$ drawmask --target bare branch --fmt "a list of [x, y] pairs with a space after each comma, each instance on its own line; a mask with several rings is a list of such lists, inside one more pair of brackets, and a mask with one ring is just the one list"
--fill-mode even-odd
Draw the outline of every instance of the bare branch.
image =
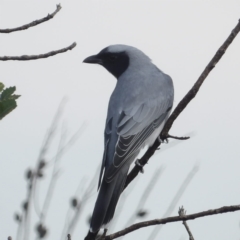
[[[188, 186], [191, 182], [196, 174], [198, 172], [199, 168], [198, 166], [194, 166], [190, 172], [189, 172], [184, 180], [181, 185], [176, 194], [172, 200], [165, 213], [164, 212], [163, 218], [165, 218], [171, 215], [179, 201], [182, 196], [186, 190]], [[158, 226], [155, 226], [150, 235], [148, 239], [149, 240], [154, 240], [157, 236], [158, 234], [161, 229], [162, 225]]]
[[162, 176], [163, 172], [165, 169], [165, 167], [161, 166], [160, 168], [156, 169], [154, 174], [153, 175], [153, 176], [149, 182], [142, 195], [136, 208], [136, 209], [130, 217], [125, 226], [126, 227], [135, 222], [135, 221], [138, 217], [138, 213], [143, 210], [144, 205], [152, 191], [160, 176]]
[[161, 133], [161, 137], [163, 138], [167, 137], [168, 133], [171, 128], [173, 123], [179, 115], [196, 95], [198, 92], [202, 84], [207, 77], [211, 71], [216, 65], [222, 57], [227, 49], [230, 45], [239, 32], [240, 30], [240, 21], [238, 21], [238, 23], [234, 29], [233, 29], [228, 37], [223, 44], [217, 51], [216, 53], [212, 59], [206, 67], [192, 88], [185, 96], [180, 102], [175, 109], [167, 121]]
[[[118, 206], [115, 213], [110, 225], [109, 224], [108, 231], [110, 232], [114, 232], [115, 226], [116, 226], [119, 219], [126, 205], [126, 201], [131, 193], [132, 195], [133, 190], [137, 183], [139, 179], [136, 179], [132, 185], [122, 193], [120, 200], [118, 204]], [[131, 222], [128, 226], [134, 223], [135, 222]]]
[[[183, 225], [185, 226], [186, 230], [187, 231], [189, 236], [189, 240], [194, 240], [194, 238], [190, 230], [189, 226], [188, 226], [186, 221], [183, 221]], [[183, 209], [183, 205], [180, 209], [179, 207], [179, 212], [178, 210], [179, 216], [185, 216], [186, 214], [186, 212], [184, 208]]]
[[12, 60], [23, 61], [34, 60], [43, 58], [47, 58], [58, 54], [61, 53], [63, 53], [69, 50], [73, 50], [72, 49], [77, 46], [76, 41], [69, 46], [65, 48], [64, 48], [54, 51], [49, 52], [44, 54], [35, 55], [31, 55], [15, 56], [8, 56], [0, 57], [0, 61], [7, 61]]
[[56, 7], [56, 10], [51, 14], [49, 14], [45, 17], [41, 19], [33, 21], [33, 22], [23, 25], [23, 26], [10, 29], [0, 29], [0, 33], [10, 33], [18, 31], [25, 30], [31, 27], [33, 27], [37, 25], [47, 21], [53, 18], [61, 9], [61, 5], [59, 3]]
[[[27, 240], [28, 240], [29, 236], [30, 226], [31, 226], [30, 217], [33, 199], [34, 195], [37, 190], [38, 182], [44, 168], [46, 164], [45, 159], [46, 154], [55, 135], [58, 124], [59, 119], [62, 113], [64, 101], [64, 99], [63, 99], [55, 115], [49, 130], [44, 141], [42, 146], [37, 160], [36, 167], [32, 170], [29, 172], [31, 173], [28, 178], [27, 195], [25, 203], [24, 202], [25, 206], [23, 214], [22, 226], [21, 227], [23, 232], [22, 237], [22, 239]], [[18, 239], [21, 239], [21, 236], [17, 236]]]
[[66, 128], [65, 130], [62, 126], [62, 131], [58, 147], [57, 153], [57, 157], [55, 159], [52, 174], [51, 178], [47, 191], [40, 215], [40, 221], [42, 224], [45, 220], [46, 216], [50, 203], [55, 187], [57, 180], [59, 175], [57, 174], [59, 171], [59, 165], [58, 167], [59, 159], [59, 151], [62, 147], [64, 144], [66, 137]]
[[170, 138], [180, 140], [187, 140], [191, 137], [185, 136], [187, 137], [181, 137], [173, 136], [168, 134], [167, 138]]
[[155, 219], [153, 220], [140, 222], [132, 225], [131, 226], [124, 229], [115, 233], [109, 235], [104, 238], [106, 240], [111, 240], [125, 235], [131, 232], [138, 230], [138, 229], [150, 226], [164, 224], [181, 221], [194, 220], [194, 219], [213, 215], [225, 213], [229, 212], [240, 211], [240, 205], [234, 205], [232, 206], [225, 206], [217, 209], [213, 209], [201, 212], [183, 216], [177, 216], [160, 219]]
[[51, 199], [55, 188], [56, 182], [59, 176], [59, 166], [60, 160], [63, 156], [63, 155], [69, 147], [71, 147], [78, 138], [83, 131], [85, 127], [85, 125], [82, 125], [77, 132], [73, 134], [69, 140], [65, 143], [66, 137], [66, 129], [62, 128], [62, 132], [56, 156], [54, 158], [54, 164], [51, 179], [48, 188], [45, 198], [40, 216], [40, 221], [43, 222], [45, 221], [46, 215], [48, 211]]
[[184, 225], [189, 235], [189, 240], [194, 240], [194, 238], [190, 230], [189, 226], [188, 226], [186, 221], [183, 221], [183, 225]]
[[[234, 29], [233, 29], [231, 33], [223, 44], [218, 50], [212, 59], [206, 67], [194, 85], [190, 90], [180, 102], [174, 110], [173, 112], [166, 122], [166, 123], [160, 135], [161, 139], [167, 139], [169, 135], [168, 133], [171, 128], [173, 123], [177, 118], [180, 114], [186, 107], [189, 103], [196, 95], [200, 88], [202, 84], [211, 71], [216, 65], [222, 57], [225, 52], [239, 32], [240, 30], [240, 20]], [[139, 161], [140, 164], [144, 166], [152, 156], [159, 147], [161, 143], [160, 143], [158, 139], [157, 139], [151, 147], [150, 147]], [[125, 189], [131, 181], [137, 176], [141, 169], [136, 165], [129, 174], [126, 181], [125, 185]]]
[[[78, 222], [85, 205], [86, 204], [88, 203], [89, 197], [90, 199], [93, 195], [97, 183], [98, 177], [97, 171], [98, 173], [101, 165], [99, 165], [93, 177], [86, 188], [83, 193], [81, 191], [81, 196], [76, 196], [77, 199], [79, 199], [79, 203], [76, 207], [73, 215], [69, 221], [65, 221], [65, 225], [63, 229], [62, 237], [61, 239], [66, 236], [67, 233], [73, 234], [74, 231], [77, 223]], [[67, 218], [68, 216], [69, 214], [67, 214]], [[67, 212], [69, 213], [69, 211]]]

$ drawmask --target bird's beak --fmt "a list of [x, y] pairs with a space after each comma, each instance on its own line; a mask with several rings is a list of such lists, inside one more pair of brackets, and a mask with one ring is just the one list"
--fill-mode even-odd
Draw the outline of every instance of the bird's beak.
[[91, 56], [90, 56], [83, 60], [83, 63], [100, 64], [102, 64], [103, 63], [101, 57], [100, 59], [98, 55], [93, 55]]

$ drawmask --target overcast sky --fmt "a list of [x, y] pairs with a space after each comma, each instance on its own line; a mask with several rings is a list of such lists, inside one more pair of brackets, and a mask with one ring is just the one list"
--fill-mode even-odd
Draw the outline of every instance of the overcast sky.
[[[67, 128], [69, 137], [85, 124], [84, 132], [64, 156], [61, 163], [61, 175], [57, 183], [46, 223], [50, 228], [48, 239], [55, 240], [60, 238], [69, 205], [69, 199], [74, 195], [81, 179], [90, 180], [102, 158], [103, 148], [103, 136], [108, 100], [116, 81], [106, 70], [99, 66], [81, 64], [84, 58], [98, 52], [106, 46], [119, 43], [135, 46], [148, 55], [159, 68], [172, 77], [175, 89], [174, 107], [192, 86], [209, 61], [237, 23], [240, 16], [240, 1], [148, 1], [93, 1], [61, 0], [62, 9], [52, 20], [27, 30], [9, 34], [1, 34], [0, 43], [0, 56], [10, 56], [38, 54], [65, 47], [76, 41], [78, 46], [72, 51], [43, 60], [20, 62], [1, 62], [1, 81], [7, 86], [16, 86], [21, 97], [18, 101], [18, 108], [0, 122], [0, 174], [0, 240], [10, 235], [15, 238], [17, 226], [13, 219], [14, 212], [19, 211], [22, 202], [26, 196], [26, 182], [23, 176], [27, 168], [34, 167], [44, 138], [59, 105], [64, 96], [68, 98], [63, 115], [59, 122], [59, 134], [64, 123]], [[182, 182], [194, 165], [198, 164], [200, 168], [171, 215], [177, 215], [178, 207], [183, 204], [188, 213], [192, 213], [228, 205], [240, 204], [240, 153], [239, 142], [240, 130], [239, 126], [240, 118], [239, 108], [240, 96], [240, 37], [238, 35], [219, 63], [206, 80], [197, 96], [178, 118], [170, 132], [173, 135], [183, 136], [189, 133], [193, 135], [192, 139], [175, 145], [164, 151], [159, 151], [145, 168], [145, 173], [139, 177], [127, 199], [115, 230], [123, 228], [155, 170], [163, 164], [166, 168], [145, 205], [149, 213], [143, 220], [158, 218], [162, 217]], [[54, 11], [58, 1], [53, 0], [43, 1], [9, 1], [0, 0], [0, 28], [17, 27], [45, 16]], [[240, 239], [240, 213], [236, 212], [189, 221], [189, 225], [196, 239], [213, 240]], [[172, 223], [163, 227], [157, 239], [188, 239], [187, 233], [181, 223]], [[72, 239], [83, 239], [88, 229], [86, 218], [91, 213], [95, 200], [95, 195], [84, 209]], [[130, 234], [123, 239], [147, 240], [153, 228], [148, 227]], [[39, 190], [39, 201], [41, 206], [48, 184], [51, 168], [49, 167]], [[56, 151], [59, 138], [58, 133], [46, 158], [51, 159]], [[32, 228], [37, 219], [33, 209]], [[35, 239], [35, 234], [32, 230], [31, 239]]]

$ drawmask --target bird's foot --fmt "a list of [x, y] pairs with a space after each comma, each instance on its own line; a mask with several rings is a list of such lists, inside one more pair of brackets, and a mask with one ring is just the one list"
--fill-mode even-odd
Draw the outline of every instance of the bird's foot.
[[158, 139], [159, 143], [162, 143], [160, 144], [164, 143], [168, 143], [168, 141], [169, 143], [168, 138], [162, 138], [159, 134]]
[[144, 168], [143, 170], [144, 165], [142, 165], [139, 161], [139, 160], [138, 158], [135, 162], [135, 166], [136, 164], [139, 168], [141, 173], [144, 173]]
[[97, 237], [98, 232], [94, 233], [90, 231], [89, 231], [87, 235], [84, 240], [95, 240]]
[[108, 229], [105, 228], [103, 234], [98, 238], [96, 239], [99, 240], [105, 239]]
[[174, 136], [167, 134], [167, 136], [164, 136], [164, 137], [160, 135], [158, 137], [158, 141], [161, 143], [168, 143], [169, 142], [168, 139], [169, 138], [180, 140], [187, 140], [191, 137], [180, 137]]

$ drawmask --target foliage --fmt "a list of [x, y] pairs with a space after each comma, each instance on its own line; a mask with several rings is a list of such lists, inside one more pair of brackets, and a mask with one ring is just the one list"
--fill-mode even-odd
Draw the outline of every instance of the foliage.
[[3, 88], [5, 87], [3, 83], [0, 82], [0, 121], [3, 118], [18, 106], [17, 105], [16, 99], [17, 99], [21, 96], [13, 93], [16, 91], [16, 87], [14, 86], [15, 87]]

